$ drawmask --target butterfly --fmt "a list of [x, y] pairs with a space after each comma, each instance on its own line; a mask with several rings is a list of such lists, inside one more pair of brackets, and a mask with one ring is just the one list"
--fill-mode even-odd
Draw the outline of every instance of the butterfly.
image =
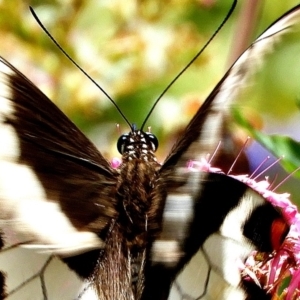
[[[129, 133], [121, 135], [116, 146], [122, 155], [122, 164], [115, 169], [74, 124], [28, 79], [4, 58], [0, 58], [0, 141], [0, 299], [127, 299], [270, 299], [269, 295], [257, 285], [243, 281], [238, 263], [246, 259], [253, 250], [272, 252], [276, 244], [280, 243], [286, 234], [286, 227], [274, 236], [274, 224], [279, 220], [288, 227], [281, 213], [258, 193], [239, 180], [218, 172], [195, 171], [187, 167], [189, 161], [201, 161], [207, 154], [213, 152], [221, 138], [224, 121], [239, 90], [255, 67], [278, 41], [300, 21], [300, 4], [273, 23], [240, 57], [219, 82], [192, 119], [164, 162], [160, 164], [155, 157], [158, 141], [154, 135], [132, 126]], [[193, 269], [207, 280], [204, 284], [200, 284], [197, 277], [189, 272]]]

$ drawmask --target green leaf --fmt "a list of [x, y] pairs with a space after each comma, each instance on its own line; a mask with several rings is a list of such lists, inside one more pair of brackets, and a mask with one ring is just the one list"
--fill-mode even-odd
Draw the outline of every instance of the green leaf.
[[[287, 136], [277, 135], [268, 135], [261, 132], [255, 129], [242, 115], [238, 110], [234, 109], [233, 113], [234, 117], [238, 124], [246, 130], [256, 140], [273, 154], [277, 157], [285, 156], [281, 163], [285, 170], [290, 173], [296, 169], [300, 166], [300, 143], [291, 138]], [[294, 175], [298, 178], [300, 178], [300, 171]]]

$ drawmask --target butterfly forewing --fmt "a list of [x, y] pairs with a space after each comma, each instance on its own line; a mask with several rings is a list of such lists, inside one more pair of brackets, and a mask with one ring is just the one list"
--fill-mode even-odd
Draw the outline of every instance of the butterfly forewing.
[[[114, 188], [116, 181], [116, 173], [92, 144], [58, 108], [27, 79], [2, 58], [0, 62], [1, 108], [0, 116], [1, 124], [1, 135], [3, 143], [0, 154], [1, 158], [0, 176], [1, 180], [1, 219], [9, 221], [14, 230], [22, 235], [24, 228], [27, 239], [31, 242], [38, 244], [50, 244], [54, 251], [70, 252], [84, 249], [101, 247], [101, 242], [96, 233], [108, 224], [112, 216], [116, 215], [114, 197]], [[14, 227], [14, 220], [18, 221]]]
[[[186, 167], [189, 161], [199, 161], [208, 154], [212, 153], [221, 139], [224, 121], [233, 102], [237, 100], [239, 90], [266, 54], [284, 33], [290, 32], [300, 20], [300, 10], [298, 6], [278, 20], [246, 50], [220, 81], [194, 117], [162, 166], [157, 163], [153, 153], [155, 148], [148, 135], [132, 127], [123, 148], [123, 164], [117, 169], [113, 169], [95, 147], [59, 109], [25, 77], [5, 60], [0, 58], [0, 139], [2, 143], [0, 150], [0, 223], [1, 227], [0, 282], [9, 299], [22, 298], [22, 291], [35, 289], [36, 299], [108, 299], [141, 300], [154, 299], [268, 299], [265, 293], [259, 288], [249, 291], [241, 280], [240, 271], [235, 264], [237, 260], [243, 261], [253, 249], [271, 251], [269, 235], [273, 220], [282, 216], [259, 195], [242, 183], [225, 175], [198, 171]], [[38, 257], [29, 274], [23, 277], [14, 276], [6, 265], [10, 255], [23, 258], [26, 251], [17, 247], [21, 243], [38, 251]], [[72, 270], [70, 279], [62, 280], [68, 292], [57, 295], [55, 289], [57, 276], [52, 275], [56, 272], [62, 274], [69, 270], [63, 262]], [[215, 289], [215, 283], [222, 277], [224, 289]], [[194, 267], [198, 275], [191, 280], [190, 269]]]

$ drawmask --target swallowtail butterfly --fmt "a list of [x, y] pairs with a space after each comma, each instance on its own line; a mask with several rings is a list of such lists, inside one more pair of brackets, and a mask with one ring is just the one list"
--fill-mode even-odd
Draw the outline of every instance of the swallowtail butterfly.
[[[287, 225], [280, 212], [262, 196], [242, 182], [221, 173], [198, 171], [187, 168], [189, 160], [200, 161], [208, 153], [212, 153], [220, 140], [224, 119], [236, 97], [238, 90], [255, 66], [281, 37], [300, 22], [300, 5], [285, 14], [275, 22], [245, 51], [219, 82], [190, 122], [162, 165], [157, 162], [154, 153], [159, 144], [153, 134], [132, 127], [129, 133], [119, 139], [118, 148], [122, 155], [122, 164], [117, 168], [113, 168], [97, 149], [65, 115], [28, 79], [4, 59], [0, 58], [0, 238], [0, 298], [12, 300], [19, 299], [67, 299], [116, 299], [123, 300], [143, 299], [270, 299], [269, 294], [255, 284], [249, 284], [242, 279], [238, 262], [243, 262], [254, 249], [271, 253], [274, 248], [274, 238], [279, 243], [284, 236], [272, 236], [274, 222], [280, 221]], [[197, 277], [188, 275], [192, 268], [207, 279], [204, 284], [199, 284]]]

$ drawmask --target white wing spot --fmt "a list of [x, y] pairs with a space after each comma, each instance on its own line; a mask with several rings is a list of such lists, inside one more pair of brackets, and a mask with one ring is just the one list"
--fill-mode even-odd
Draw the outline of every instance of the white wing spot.
[[65, 255], [77, 253], [91, 249], [99, 248], [103, 247], [103, 243], [94, 233], [88, 232], [80, 232], [74, 227], [55, 201], [47, 200], [44, 190], [42, 186], [32, 170], [28, 166], [7, 162], [0, 162], [0, 222], [10, 226], [14, 232], [23, 237], [36, 243], [35, 248]]

